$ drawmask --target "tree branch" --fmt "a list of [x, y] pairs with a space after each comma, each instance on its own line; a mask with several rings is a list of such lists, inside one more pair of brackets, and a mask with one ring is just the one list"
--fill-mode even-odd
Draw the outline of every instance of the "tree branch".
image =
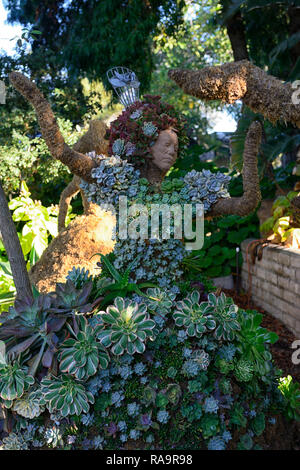
[[249, 60], [249, 56], [248, 53], [246, 40], [245, 35], [245, 30], [240, 10], [235, 15], [228, 19], [226, 23], [227, 31], [233, 52], [235, 62], [246, 59]]

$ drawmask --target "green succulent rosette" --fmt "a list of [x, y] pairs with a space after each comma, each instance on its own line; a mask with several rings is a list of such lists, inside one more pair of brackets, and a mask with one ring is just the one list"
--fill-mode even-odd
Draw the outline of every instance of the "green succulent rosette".
[[173, 305], [176, 295], [170, 291], [165, 291], [159, 288], [148, 288], [146, 293], [148, 298], [144, 301], [149, 309], [163, 316], [167, 315], [170, 311]]
[[107, 307], [106, 311], [99, 312], [104, 323], [103, 328], [98, 334], [98, 339], [104, 347], [111, 347], [112, 354], [119, 356], [126, 352], [131, 355], [135, 353], [143, 353], [145, 350], [145, 342], [149, 339], [153, 339], [153, 332], [155, 325], [155, 321], [151, 320], [145, 304], [134, 303], [129, 299], [117, 297], [112, 305]]
[[254, 369], [253, 365], [249, 360], [242, 358], [240, 358], [236, 363], [235, 365], [234, 374], [237, 380], [241, 382], [245, 382], [250, 381], [253, 377], [253, 373]]
[[176, 303], [177, 310], [174, 312], [173, 317], [176, 325], [180, 327], [185, 327], [187, 332], [188, 336], [193, 336], [200, 337], [208, 330], [213, 330], [216, 326], [216, 322], [211, 314], [213, 311], [208, 302], [200, 302], [200, 295], [198, 291], [194, 291], [184, 299]]
[[94, 403], [94, 398], [93, 394], [85, 389], [84, 385], [76, 381], [72, 376], [67, 375], [63, 375], [58, 377], [47, 377], [42, 380], [41, 385], [41, 391], [43, 398], [40, 404], [45, 404], [50, 413], [55, 413], [59, 414], [63, 417], [76, 414], [78, 416], [83, 413], [88, 413], [90, 407], [88, 403]]
[[41, 391], [38, 389], [27, 394], [22, 396], [22, 398], [15, 400], [12, 410], [21, 416], [28, 419], [33, 419], [41, 415], [44, 410], [44, 406], [41, 405]]
[[223, 292], [218, 298], [215, 294], [210, 293], [208, 296], [208, 300], [207, 304], [209, 308], [210, 307], [217, 324], [217, 326], [214, 332], [216, 339], [220, 340], [233, 341], [236, 335], [236, 332], [240, 330], [241, 326], [237, 318], [238, 311], [238, 307], [236, 306], [231, 298], [226, 297]]
[[85, 380], [97, 373], [99, 365], [103, 369], [107, 368], [109, 361], [109, 357], [107, 352], [97, 339], [97, 330], [90, 326], [81, 316], [80, 321], [82, 329], [77, 334], [76, 339], [71, 338], [66, 340], [61, 346], [61, 351], [59, 355], [60, 364], [59, 365], [61, 372], [73, 375], [79, 380]]
[[27, 369], [20, 367], [19, 363], [15, 362], [14, 364], [0, 364], [0, 398], [5, 401], [11, 401], [21, 397], [29, 388], [34, 382], [34, 378], [28, 374]]

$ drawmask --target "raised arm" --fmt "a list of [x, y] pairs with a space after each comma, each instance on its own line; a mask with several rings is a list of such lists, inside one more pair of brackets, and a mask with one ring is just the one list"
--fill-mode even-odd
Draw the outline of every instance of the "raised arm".
[[20, 73], [18, 72], [12, 72], [9, 77], [12, 84], [34, 107], [36, 112], [43, 136], [50, 151], [53, 157], [68, 166], [71, 172], [87, 181], [92, 182], [91, 169], [95, 166], [95, 162], [91, 157], [71, 148], [66, 144], [60, 131], [50, 105], [43, 95], [32, 81]]
[[250, 126], [246, 136], [243, 157], [243, 168], [242, 173], [244, 194], [240, 197], [220, 198], [212, 207], [206, 216], [217, 216], [234, 214], [242, 216], [247, 215], [256, 209], [261, 199], [261, 195], [259, 183], [259, 178], [257, 166], [257, 156], [261, 142], [262, 132], [261, 124], [255, 120]]
[[246, 60], [229, 63], [223, 65], [207, 67], [197, 70], [174, 69], [169, 71], [168, 75], [186, 93], [204, 100], [221, 100], [222, 102], [231, 104], [238, 100], [242, 100], [253, 112], [260, 113], [271, 122], [275, 123], [279, 120], [285, 122], [289, 122], [300, 128], [300, 104], [293, 104], [292, 94], [296, 92], [291, 83], [284, 83], [280, 80], [268, 74], [263, 70]]

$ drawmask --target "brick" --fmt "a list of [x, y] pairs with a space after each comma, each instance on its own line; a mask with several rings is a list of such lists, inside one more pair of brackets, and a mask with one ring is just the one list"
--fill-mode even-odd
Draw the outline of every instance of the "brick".
[[294, 277], [290, 277], [293, 279], [295, 279], [296, 282], [300, 283], [300, 269], [296, 268], [298, 269], [295, 269], [295, 273]]
[[277, 253], [277, 263], [281, 265], [283, 265], [289, 267], [291, 264], [291, 257], [287, 255], [284, 251], [282, 251]]
[[257, 276], [261, 278], [262, 279], [266, 280], [272, 284], [277, 285], [277, 279], [278, 277], [276, 273], [274, 272], [268, 271], [264, 269], [259, 266], [257, 266], [256, 271]]
[[295, 317], [295, 318], [300, 320], [300, 308], [299, 304], [297, 305], [293, 305], [285, 300], [281, 298], [276, 298], [274, 299], [274, 303], [275, 307], [277, 305], [280, 310], [286, 315], [289, 315]]
[[271, 272], [275, 272], [276, 265], [277, 266], [278, 266], [277, 262], [276, 262], [272, 260], [264, 260], [264, 264], [263, 265], [265, 269]]
[[291, 281], [290, 279], [281, 276], [277, 276], [277, 285], [285, 290], [291, 291], [290, 285]]
[[289, 280], [289, 291], [293, 294], [297, 296], [300, 296], [300, 283], [294, 282], [293, 280]]
[[294, 253], [289, 257], [290, 259], [290, 266], [295, 268], [299, 268], [300, 270], [300, 254], [296, 254]]

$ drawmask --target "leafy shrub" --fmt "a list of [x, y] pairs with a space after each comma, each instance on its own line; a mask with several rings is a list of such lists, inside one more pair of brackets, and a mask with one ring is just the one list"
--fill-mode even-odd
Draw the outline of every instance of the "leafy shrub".
[[[10, 200], [9, 207], [12, 212], [12, 219], [16, 222], [19, 239], [28, 269], [36, 263], [48, 245], [52, 238], [57, 235], [58, 224], [57, 220], [58, 214], [58, 206], [44, 207], [40, 201], [35, 201], [30, 197], [31, 194], [24, 180], [21, 184], [20, 195]], [[0, 239], [0, 310], [2, 305], [7, 307], [13, 301], [15, 294], [15, 288], [9, 263], [8, 263], [4, 246]], [[66, 222], [68, 224], [74, 216], [69, 210]]]
[[268, 234], [272, 233], [273, 235], [272, 239], [276, 242], [281, 243], [287, 242], [289, 238], [296, 234], [299, 240], [300, 238], [300, 218], [299, 213], [292, 203], [292, 199], [298, 195], [298, 192], [291, 191], [285, 196], [279, 196], [274, 202], [272, 209], [272, 216], [267, 219], [260, 227], [261, 232]]

